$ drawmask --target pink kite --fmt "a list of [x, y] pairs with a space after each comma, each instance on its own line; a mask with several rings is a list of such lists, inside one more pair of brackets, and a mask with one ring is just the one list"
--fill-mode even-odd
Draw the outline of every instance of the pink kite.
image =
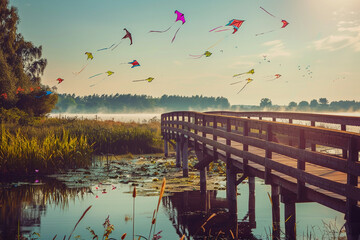
[[[282, 27], [280, 28], [285, 28], [289, 23], [285, 20], [282, 19], [281, 21], [282, 23]], [[262, 7], [260, 7], [261, 9], [269, 15], [275, 18], [277, 18], [277, 17], [266, 10]], [[269, 31], [256, 34], [256, 36], [266, 34], [264, 33], [269, 33], [275, 31], [275, 29]]]
[[175, 39], [177, 34], [181, 27], [186, 21], [184, 17], [184, 14], [180, 12], [177, 9], [174, 13], [178, 16], [177, 17], [175, 21], [170, 27], [165, 30], [160, 31], [154, 30], [149, 31], [149, 32], [153, 32], [162, 33], [167, 32], [177, 21], [181, 21], [182, 23], [182, 24], [177, 30], [174, 35], [173, 40], [172, 38], [172, 43]]

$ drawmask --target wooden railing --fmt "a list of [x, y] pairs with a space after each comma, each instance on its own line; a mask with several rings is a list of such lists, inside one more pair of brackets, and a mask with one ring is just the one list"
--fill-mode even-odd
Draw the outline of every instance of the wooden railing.
[[[216, 158], [232, 163], [240, 172], [264, 179], [266, 183], [276, 184], [296, 195], [298, 199], [317, 202], [341, 212], [346, 213], [347, 217], [351, 217], [351, 211], [358, 211], [358, 201], [360, 201], [360, 190], [358, 186], [358, 178], [360, 174], [359, 154], [360, 146], [360, 134], [343, 131], [296, 124], [261, 120], [248, 118], [251, 117], [270, 118], [274, 119], [281, 118], [341, 124], [359, 126], [360, 118], [312, 114], [283, 113], [271, 112], [243, 113], [229, 112], [203, 113], [186, 111], [161, 114], [161, 126], [163, 138], [168, 140], [185, 141], [204, 154], [197, 166], [200, 170]], [[328, 179], [306, 170], [315, 169], [313, 166], [339, 173], [340, 179]], [[327, 154], [316, 151], [316, 146], [325, 146], [343, 150], [343, 154], [339, 156]], [[297, 161], [297, 167], [288, 166], [277, 160], [279, 156]], [[205, 159], [205, 155], [213, 157]]]

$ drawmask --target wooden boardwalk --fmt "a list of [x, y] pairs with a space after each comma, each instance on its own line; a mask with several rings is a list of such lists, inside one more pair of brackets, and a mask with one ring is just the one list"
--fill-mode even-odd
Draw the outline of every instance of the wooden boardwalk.
[[[360, 133], [346, 131], [353, 127], [360, 127], [360, 118], [328, 115], [296, 113], [259, 112], [210, 112], [206, 113], [190, 112], [174, 112], [161, 115], [162, 132], [165, 142], [176, 140], [177, 160], [177, 165], [181, 166], [181, 158], [185, 177], [187, 173], [187, 147], [194, 147], [199, 161], [196, 167], [200, 170], [202, 189], [206, 189], [206, 168], [210, 162], [219, 159], [225, 161], [227, 165], [227, 197], [229, 201], [236, 201], [236, 187], [245, 177], [257, 177], [265, 180], [265, 184], [271, 184], [273, 201], [277, 200], [280, 195], [285, 206], [285, 216], [295, 215], [295, 202], [316, 202], [340, 212], [344, 213], [348, 223], [347, 228], [349, 240], [354, 236], [358, 236], [360, 231], [360, 186], [358, 180], [360, 173], [359, 155], [360, 145]], [[338, 126], [339, 130], [326, 128], [326, 124]], [[335, 154], [329, 154], [321, 150], [330, 148]], [[290, 229], [286, 235], [290, 238], [295, 235]], [[304, 121], [306, 125], [294, 124], [294, 122]], [[237, 179], [237, 173], [242, 173], [244, 177]], [[275, 221], [279, 221], [279, 217], [275, 215]]]

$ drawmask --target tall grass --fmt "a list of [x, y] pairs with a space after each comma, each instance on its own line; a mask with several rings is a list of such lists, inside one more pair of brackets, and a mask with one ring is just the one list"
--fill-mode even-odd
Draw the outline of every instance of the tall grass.
[[0, 172], [2, 176], [7, 175], [14, 175], [18, 176], [38, 173], [42, 174], [54, 172], [60, 169], [63, 169], [88, 166], [91, 162], [91, 158], [93, 151], [92, 145], [88, 143], [87, 138], [83, 135], [76, 137], [71, 136], [67, 130], [63, 130], [59, 133], [49, 133], [43, 138], [26, 136], [18, 129], [14, 134], [2, 127], [0, 142]]
[[25, 126], [21, 126], [11, 123], [6, 124], [7, 129], [11, 132], [15, 134], [18, 128], [21, 128], [22, 133], [26, 136], [31, 137], [36, 137], [43, 140], [48, 134], [50, 132], [57, 134], [61, 133], [63, 129], [67, 130], [71, 137], [86, 136], [88, 143], [94, 145], [94, 152], [98, 154], [103, 153], [122, 154], [131, 153], [136, 154], [161, 152], [162, 148], [161, 131], [160, 122], [153, 122], [144, 124], [132, 123], [125, 123], [109, 121], [82, 120], [72, 119], [50, 119], [52, 118], [34, 122], [34, 124]]

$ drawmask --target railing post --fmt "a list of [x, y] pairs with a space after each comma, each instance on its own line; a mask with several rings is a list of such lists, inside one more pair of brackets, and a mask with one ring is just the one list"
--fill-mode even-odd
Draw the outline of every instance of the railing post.
[[[268, 147], [266, 147], [265, 158], [265, 173], [264, 177], [265, 181], [265, 184], [270, 184], [271, 178], [270, 180], [271, 174], [271, 170], [267, 165], [267, 160], [272, 158], [272, 153], [269, 149], [268, 151]], [[271, 142], [272, 140], [272, 125], [268, 123], [267, 128], [266, 141]]]
[[[243, 136], [247, 137], [249, 133], [248, 122], [249, 121], [245, 120], [243, 126]], [[244, 174], [247, 174], [248, 172], [248, 159], [243, 158], [243, 170]], [[247, 144], [243, 144], [243, 151], [248, 151], [248, 146]]]
[[[311, 144], [311, 151], [316, 151], [316, 144]], [[316, 123], [315, 125], [315, 121], [311, 121], [311, 126], [315, 127]]]
[[[305, 183], [301, 181], [297, 180], [297, 199], [300, 200], [304, 197], [304, 191]], [[305, 150], [306, 142], [305, 138], [305, 134], [304, 129], [301, 129], [299, 135], [299, 149]], [[305, 159], [303, 159], [300, 155], [299, 158], [297, 160], [297, 168], [300, 170], [305, 171]]]
[[[293, 146], [293, 142], [291, 138], [291, 136], [288, 137], [290, 137], [289, 140], [289, 146]], [[293, 119], [289, 118], [289, 124], [293, 124]]]
[[[357, 201], [358, 200], [347, 197], [346, 200], [346, 210], [345, 219], [347, 220], [346, 225], [347, 235], [348, 239], [358, 239], [358, 238], [360, 234], [360, 212], [357, 206]], [[359, 157], [359, 151], [357, 147], [357, 142], [355, 138], [351, 136], [349, 143], [349, 152], [347, 162], [348, 166], [347, 181], [347, 185], [350, 186], [358, 186], [358, 176], [356, 175], [352, 175], [350, 172], [351, 165], [358, 161]]]
[[[227, 197], [229, 204], [229, 209], [230, 213], [236, 213], [237, 211], [237, 202], [236, 204], [237, 191], [236, 178], [237, 174], [235, 168], [232, 163], [230, 159], [231, 154], [227, 152], [226, 155], [226, 178], [227, 182], [226, 187]], [[226, 130], [227, 132], [231, 132], [231, 119], [227, 118], [226, 126]], [[231, 146], [231, 140], [227, 139], [226, 140], [226, 145]]]
[[[218, 160], [217, 153], [217, 149], [214, 145], [213, 149], [214, 161], [217, 161]], [[216, 116], [214, 116], [213, 123], [213, 128], [214, 130], [217, 129], [217, 121]], [[217, 141], [217, 137], [214, 133], [213, 135], [213, 140], [216, 141]]]
[[[194, 114], [194, 122], [197, 128], [198, 122], [197, 114]], [[196, 151], [198, 147], [198, 143], [196, 139], [194, 139], [194, 147]], [[194, 131], [195, 135], [199, 134], [198, 133], [198, 131], [196, 128]]]
[[[342, 157], [345, 159], [347, 159], [347, 150], [346, 149], [342, 149]], [[345, 124], [341, 124], [341, 131], [346, 131], [346, 125]]]
[[[203, 141], [202, 145], [203, 151], [202, 149], [203, 155], [203, 159], [205, 158], [206, 154], [206, 145]], [[205, 128], [206, 126], [206, 124], [205, 115], [202, 115], [202, 127]], [[204, 130], [202, 132], [202, 137], [206, 138], [206, 134]], [[207, 170], [209, 170], [209, 165], [206, 166]]]

